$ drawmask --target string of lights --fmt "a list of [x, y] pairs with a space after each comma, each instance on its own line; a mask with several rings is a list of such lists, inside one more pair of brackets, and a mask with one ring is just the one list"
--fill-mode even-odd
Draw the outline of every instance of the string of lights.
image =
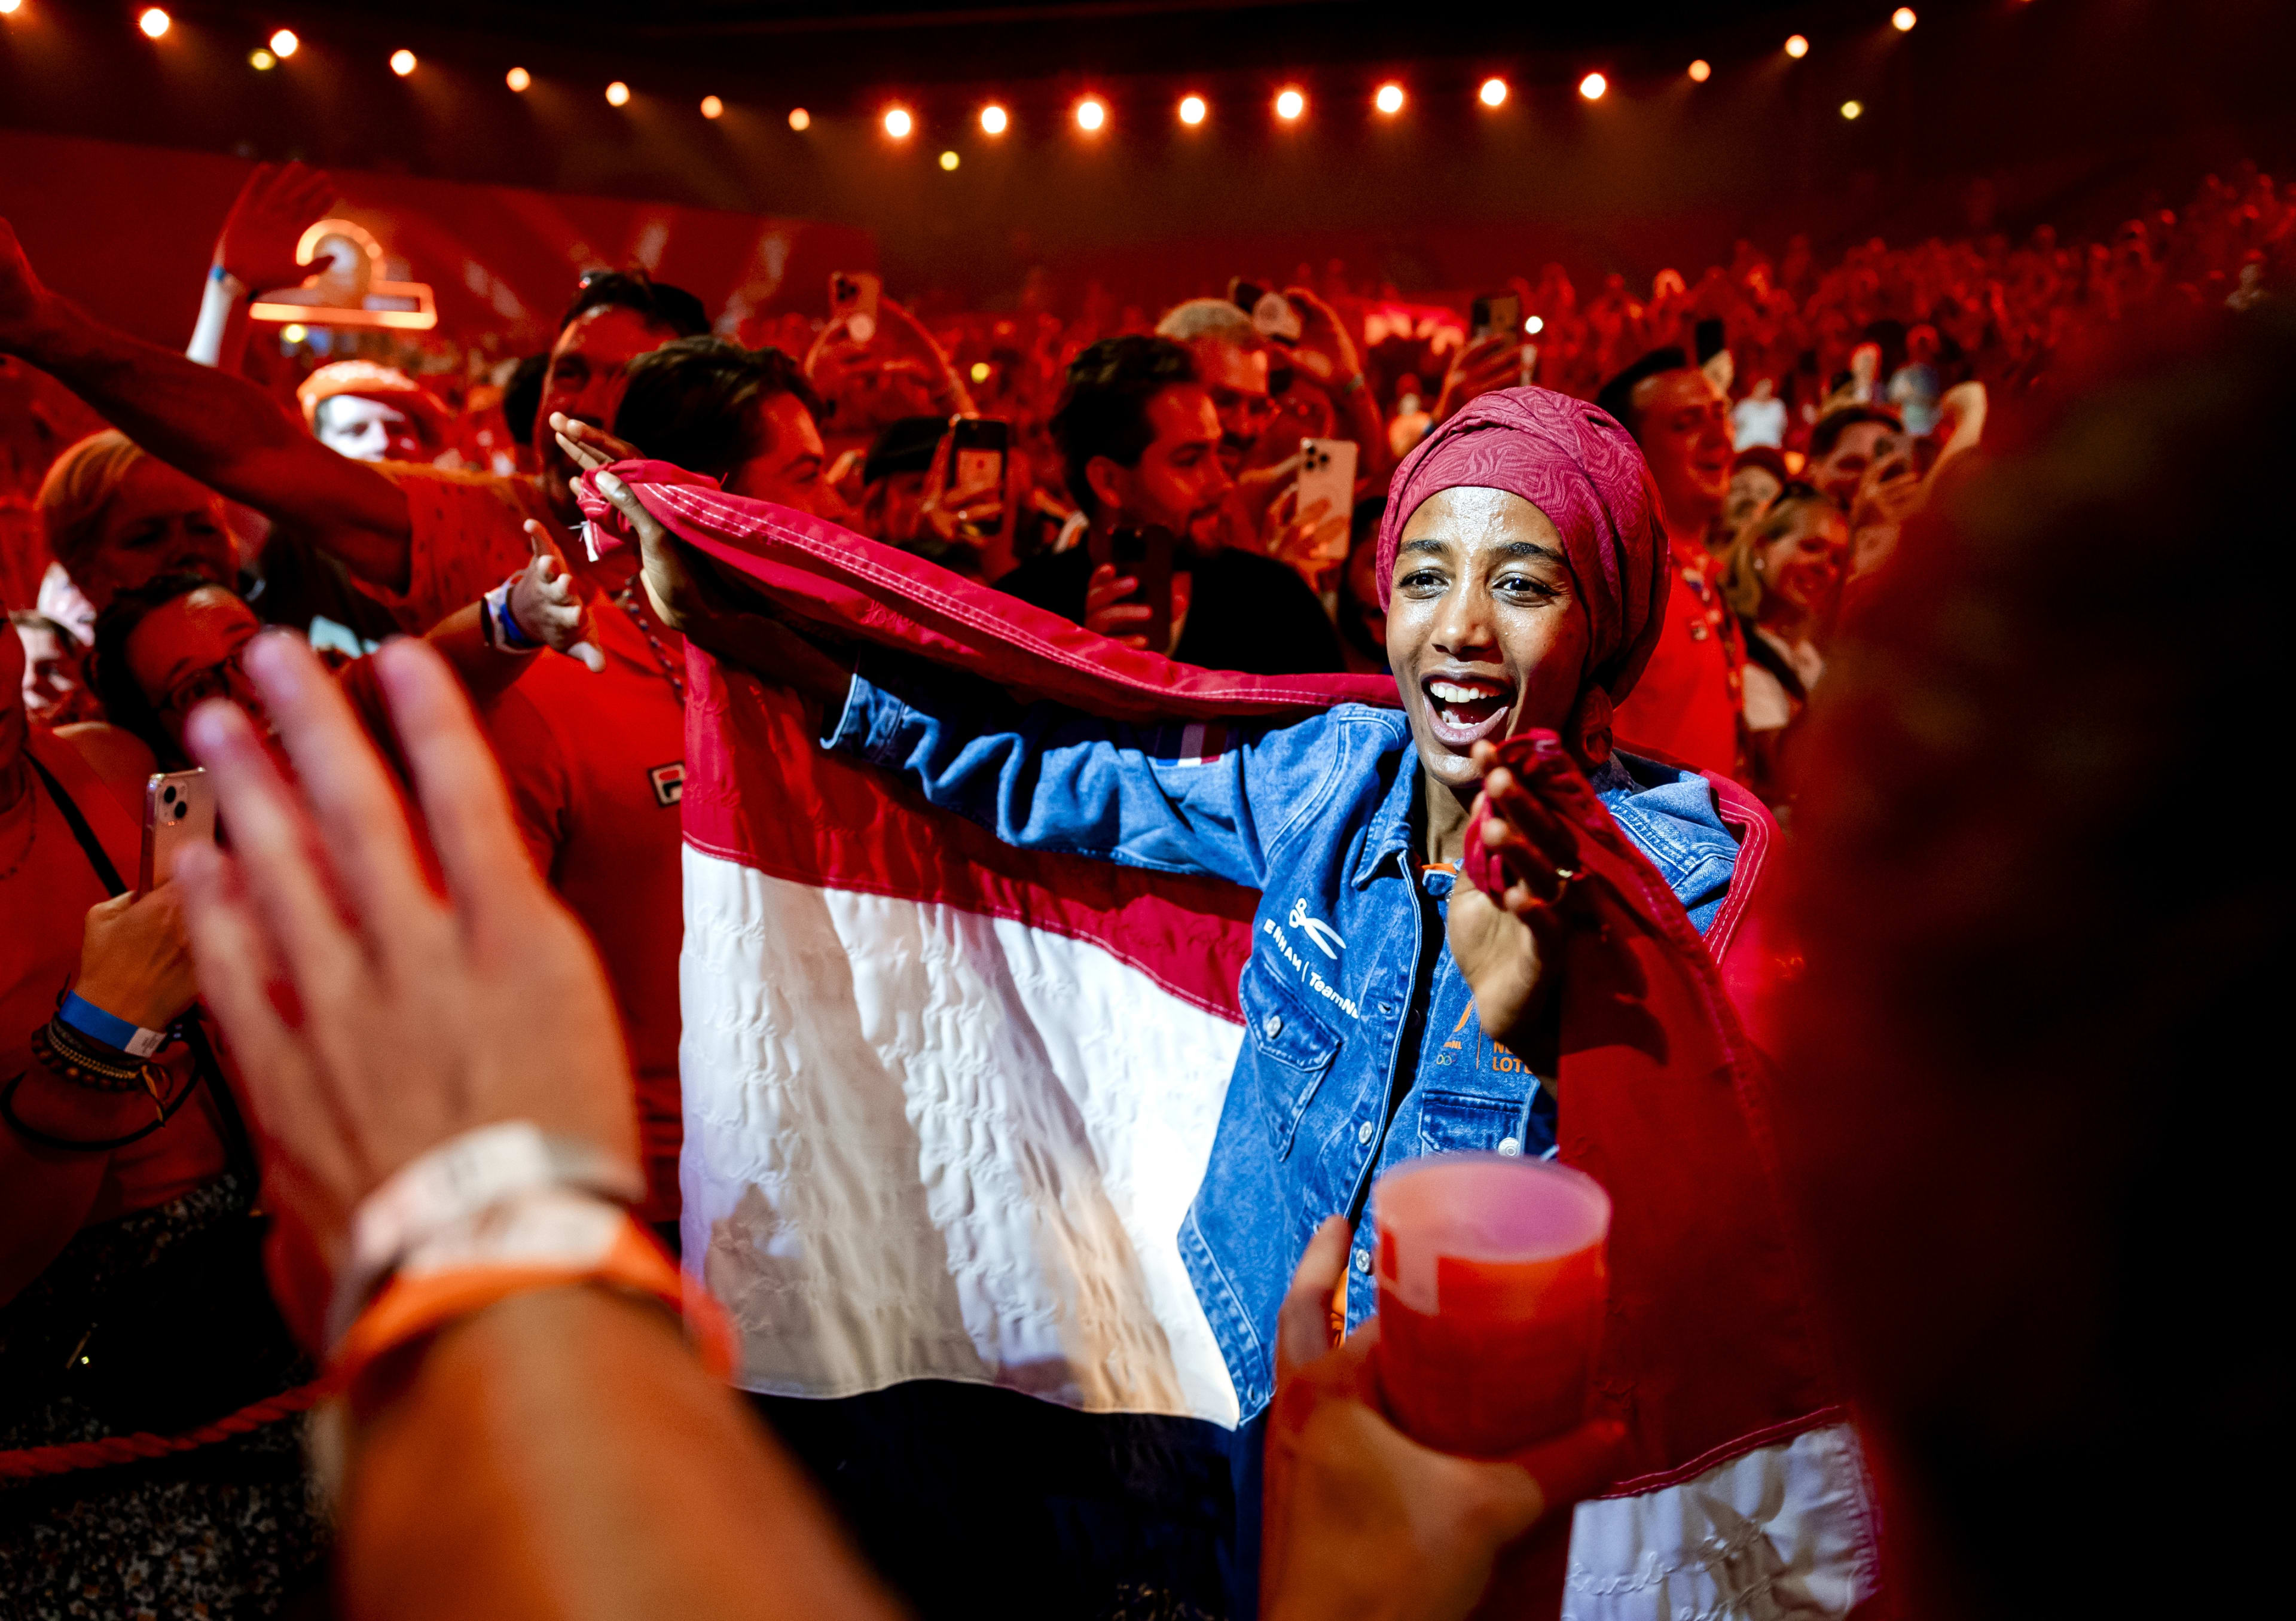
[[[247, 53], [249, 65], [259, 73], [276, 71], [296, 56], [303, 43], [295, 31], [281, 27]], [[1101, 136], [1113, 123], [1113, 111], [1107, 94], [1091, 91], [1078, 97], [1069, 110], [1075, 129], [1086, 137]], [[874, 120], [887, 141], [904, 144], [922, 131], [922, 119], [914, 107], [895, 101], [881, 107]], [[1289, 83], [1276, 92], [1268, 105], [1279, 123], [1295, 124], [1308, 117], [1310, 102], [1306, 87]], [[1371, 109], [1382, 119], [1400, 118], [1413, 99], [1403, 82], [1391, 78], [1380, 84], [1370, 96]], [[1174, 102], [1173, 113], [1182, 127], [1198, 128], [1213, 120], [1215, 105], [1208, 94], [1190, 89]], [[1002, 102], [989, 100], [976, 110], [978, 129], [992, 140], [1015, 128], [1014, 114]], [[1488, 112], [1507, 107], [1515, 89], [1505, 77], [1492, 75], [1477, 85], [1473, 100]], [[135, 12], [135, 27], [155, 44], [169, 37], [175, 20], [162, 6], [146, 6]], [[1577, 80], [1577, 94], [1587, 102], [1601, 102], [1613, 85], [1609, 74], [1596, 68]], [[422, 69], [414, 52], [400, 46], [384, 59], [390, 73], [404, 80]], [[502, 80], [511, 94], [524, 94], [538, 82], [526, 66], [512, 64]], [[615, 109], [627, 108], [636, 94], [626, 80], [615, 79], [603, 86], [603, 99]], [[1806, 34], [1792, 33], [1782, 43], [1783, 54], [1797, 62], [1809, 56], [1813, 46]], [[711, 93], [701, 97], [696, 107], [702, 119], [715, 121], [727, 113], [729, 102]], [[1919, 20], [1915, 9], [1900, 5], [1889, 15], [1889, 27], [1901, 35], [1912, 31]], [[1702, 57], [1687, 64], [1686, 77], [1703, 86], [1715, 78], [1714, 63]], [[785, 118], [791, 130], [803, 134], [813, 127], [815, 114], [802, 106], [791, 108]], [[36, 0], [0, 0], [0, 20], [14, 20]], [[1857, 120], [1868, 108], [1865, 102], [1852, 98], [1840, 104], [1843, 119]], [[962, 160], [954, 150], [942, 150], [939, 161], [944, 170], [955, 170]]]

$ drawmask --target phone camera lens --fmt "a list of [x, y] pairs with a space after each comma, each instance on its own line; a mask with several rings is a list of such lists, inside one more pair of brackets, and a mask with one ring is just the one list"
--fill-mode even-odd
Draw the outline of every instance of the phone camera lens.
[[178, 791], [176, 788], [171, 785], [163, 790], [162, 798], [163, 804], [173, 805], [178, 798]]

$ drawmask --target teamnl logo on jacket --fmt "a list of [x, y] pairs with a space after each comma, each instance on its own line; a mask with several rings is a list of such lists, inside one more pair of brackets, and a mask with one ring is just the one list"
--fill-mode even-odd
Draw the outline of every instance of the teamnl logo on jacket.
[[[1262, 929], [1278, 952], [1300, 975], [1310, 991], [1330, 1002], [1353, 1019], [1360, 1017], [1358, 1004], [1324, 978], [1320, 965], [1303, 954], [1302, 948], [1295, 947], [1286, 928], [1269, 917], [1262, 919]], [[1284, 921], [1290, 928], [1298, 929], [1307, 946], [1335, 964], [1347, 942], [1330, 924], [1308, 914], [1304, 898], [1296, 898]]]

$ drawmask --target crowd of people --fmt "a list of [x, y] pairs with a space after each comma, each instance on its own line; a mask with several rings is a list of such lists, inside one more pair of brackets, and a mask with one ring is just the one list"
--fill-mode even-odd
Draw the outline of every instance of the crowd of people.
[[[119, 333], [55, 295], [0, 226], [0, 1586], [12, 1614], [951, 1614], [1405, 1616], [1669, 1614], [1693, 1592], [1717, 1614], [2030, 1613], [2067, 1541], [2085, 1467], [2199, 1468], [2261, 1394], [2224, 1257], [2137, 1283], [2202, 1218], [2136, 1212], [2125, 1183], [2153, 1175], [2218, 1217], [2254, 1187], [2150, 1165], [2160, 1089], [2246, 1032], [2279, 903], [2183, 845], [2196, 806], [2160, 744], [2239, 739], [2265, 637], [2243, 569], [2191, 569], [2144, 616], [2101, 583], [2179, 512], [2271, 569], [2269, 467], [2296, 353], [2272, 296], [2296, 270], [2296, 189], [2245, 170], [2098, 242], [1868, 244], [1823, 267], [1806, 246], [1581, 297], [1558, 266], [1476, 305], [1515, 311], [1499, 330], [1308, 273], [1136, 310], [951, 312], [931, 296], [719, 329], [696, 297], [631, 269], [583, 275], [548, 351], [454, 389], [382, 347], [290, 373], [252, 341], [245, 305], [332, 198], [324, 175], [260, 168], [223, 225], [199, 327], [182, 353]], [[1322, 953], [1321, 1005], [1252, 957], [1227, 969], [1244, 1036], [1177, 1244], [1235, 1397], [1232, 1424], [1155, 1412], [1064, 1412], [1017, 1388], [726, 1393], [729, 1334], [685, 1181], [721, 1123], [691, 1108], [689, 779], [737, 780], [712, 727], [757, 692], [798, 704], [821, 753], [1009, 847], [1242, 891], [1269, 951]], [[1446, 1148], [1585, 1165], [1620, 1200], [1610, 1381], [1587, 1425], [1508, 1461], [1439, 1454], [1395, 1429], [1369, 1372], [1372, 1179]], [[152, 872], [152, 792], [203, 766], [228, 836]], [[1645, 1504], [1696, 1481], [1743, 1496], [1743, 1537], [1603, 1517], [1578, 1499]], [[2142, 844], [2204, 870], [2187, 892], [2106, 925], [2112, 866]], [[1964, 1209], [1911, 1241], [1920, 1154], [1974, 1156]], [[2152, 1286], [2226, 1333], [2211, 1368], [2139, 1319]], [[133, 1462], [84, 1450], [111, 1437], [185, 1434], [247, 1411], [243, 1430]], [[2112, 993], [2083, 970], [2114, 927], [2141, 930]], [[2163, 351], [2101, 376], [2095, 357], [2141, 328]], [[2077, 1299], [2019, 1296], [2049, 1265], [2083, 1269]], [[1684, 1290], [1738, 1298], [1686, 1339]], [[1669, 1091], [1693, 1071], [1733, 1081], [1728, 1100]], [[2200, 1440], [2167, 1436], [2174, 1371]], [[1628, 1004], [1657, 1036], [1589, 1035]], [[1792, 880], [1755, 888], [1782, 839]]]

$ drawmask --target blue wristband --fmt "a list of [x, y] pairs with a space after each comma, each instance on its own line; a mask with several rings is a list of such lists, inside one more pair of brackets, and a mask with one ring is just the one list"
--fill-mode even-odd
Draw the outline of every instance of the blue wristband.
[[498, 635], [502, 645], [509, 649], [521, 651], [532, 651], [541, 644], [524, 634], [518, 625], [511, 610], [509, 600], [511, 582], [505, 582], [496, 592], [488, 594], [486, 600], [496, 614]]
[[56, 1015], [63, 1023], [84, 1036], [138, 1058], [149, 1058], [160, 1051], [168, 1040], [167, 1032], [139, 1027], [86, 1000], [76, 992], [68, 992]]

